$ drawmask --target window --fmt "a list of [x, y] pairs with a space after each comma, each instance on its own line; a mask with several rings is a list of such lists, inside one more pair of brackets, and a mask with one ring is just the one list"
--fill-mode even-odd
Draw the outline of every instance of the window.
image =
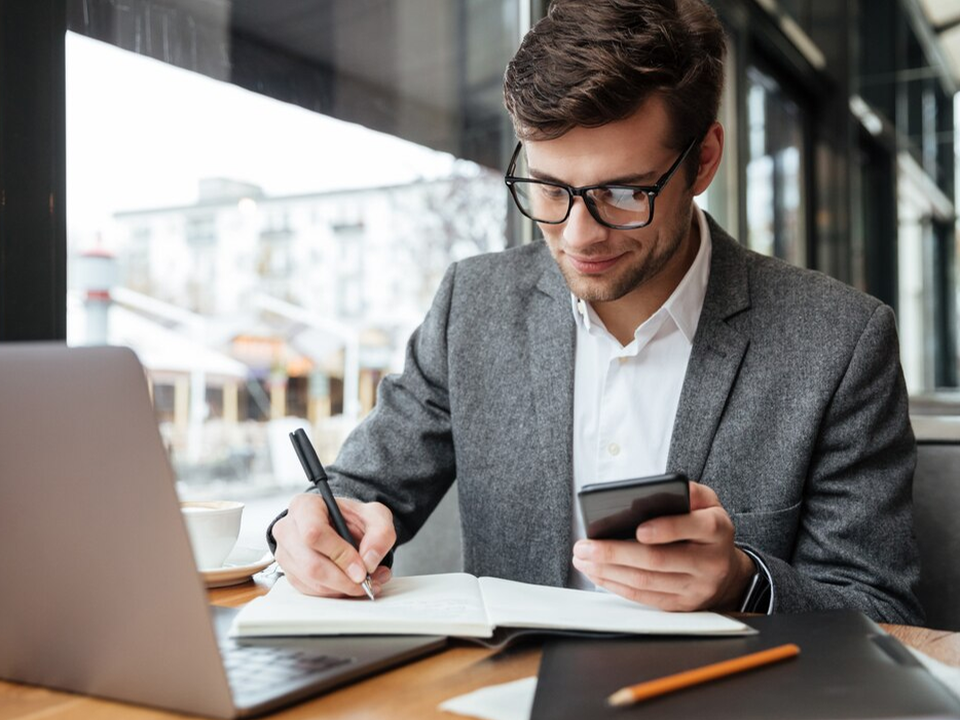
[[[119, 5], [109, 0], [72, 0], [67, 48], [68, 251], [72, 258], [95, 256], [107, 272], [92, 273], [90, 263], [69, 263], [68, 343], [129, 345], [136, 350], [151, 376], [160, 428], [186, 495], [252, 490], [304, 483], [285, 434], [294, 426], [308, 426], [323, 461], [331, 461], [345, 435], [375, 403], [376, 385], [385, 373], [400, 371], [406, 339], [423, 317], [448, 263], [474, 254], [501, 249], [506, 241], [508, 199], [500, 176], [514, 139], [500, 99], [501, 74], [519, 39], [519, 1], [421, 0], [404, 4], [351, 0], [276, 6], [265, 2], [234, 4], [229, 14], [202, 0], [167, 6], [158, 0]], [[84, 302], [91, 289], [107, 302]]]
[[747, 120], [748, 126], [747, 202], [748, 245], [753, 250], [778, 257], [800, 266], [807, 266], [806, 217], [804, 117], [799, 104], [791, 98], [775, 78], [755, 67], [750, 67], [746, 79]]

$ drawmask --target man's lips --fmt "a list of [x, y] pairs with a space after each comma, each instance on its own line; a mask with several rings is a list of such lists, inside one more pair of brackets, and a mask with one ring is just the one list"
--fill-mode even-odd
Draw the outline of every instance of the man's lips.
[[605, 258], [580, 258], [567, 254], [569, 260], [574, 269], [583, 274], [598, 274], [603, 272], [614, 266], [623, 256], [623, 254], [613, 256]]

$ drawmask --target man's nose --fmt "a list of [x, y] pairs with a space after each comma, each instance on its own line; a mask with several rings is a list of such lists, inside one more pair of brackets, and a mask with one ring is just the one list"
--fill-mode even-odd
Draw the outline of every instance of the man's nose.
[[602, 225], [591, 215], [584, 199], [579, 197], [575, 197], [563, 230], [563, 238], [567, 247], [585, 247], [606, 239], [610, 230]]

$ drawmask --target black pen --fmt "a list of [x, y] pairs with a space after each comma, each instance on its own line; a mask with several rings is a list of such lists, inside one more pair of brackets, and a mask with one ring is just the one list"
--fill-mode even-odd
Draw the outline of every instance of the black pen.
[[[297, 455], [309, 480], [314, 484], [323, 498], [338, 534], [355, 548], [359, 550], [358, 544], [349, 531], [339, 507], [328, 485], [328, 478], [312, 445], [303, 429], [299, 429], [289, 434]], [[369, 573], [360, 585], [370, 599], [375, 600]]]

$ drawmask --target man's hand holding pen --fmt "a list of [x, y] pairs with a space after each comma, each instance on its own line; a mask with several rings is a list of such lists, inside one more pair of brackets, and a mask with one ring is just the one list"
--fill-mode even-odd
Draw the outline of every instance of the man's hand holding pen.
[[272, 532], [277, 543], [276, 559], [293, 586], [307, 595], [364, 597], [364, 591], [360, 584], [369, 572], [375, 596], [391, 576], [390, 569], [379, 565], [397, 540], [390, 509], [380, 503], [364, 503], [346, 498], [338, 498], [338, 504], [351, 535], [359, 541], [358, 549], [340, 537], [332, 523], [324, 499], [318, 494], [306, 493], [293, 498], [287, 515], [276, 523]]
[[390, 577], [389, 569], [379, 567], [381, 561], [396, 541], [391, 512], [380, 503], [363, 503], [347, 499], [335, 499], [329, 486], [326, 473], [309, 439], [302, 428], [290, 434], [291, 442], [307, 477], [316, 487], [319, 495], [302, 495], [291, 503], [288, 515], [274, 526], [274, 538], [278, 543], [275, 557], [295, 588], [307, 594], [320, 595], [366, 595], [373, 601], [379, 589]]

